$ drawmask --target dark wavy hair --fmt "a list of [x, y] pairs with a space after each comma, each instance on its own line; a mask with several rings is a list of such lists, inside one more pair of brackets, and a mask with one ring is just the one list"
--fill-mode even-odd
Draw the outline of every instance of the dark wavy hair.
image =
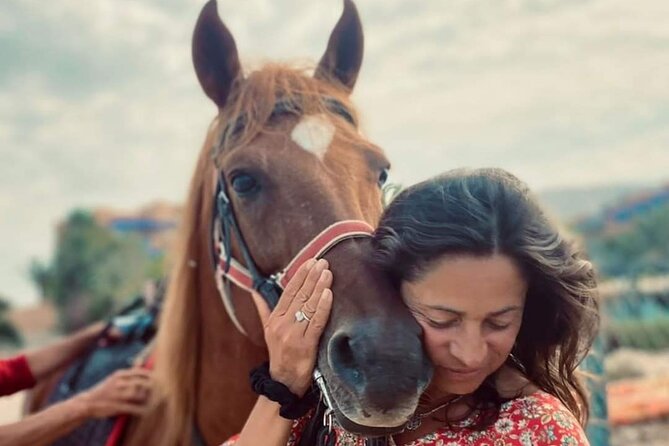
[[[524, 183], [510, 173], [500, 169], [453, 170], [413, 186], [400, 193], [385, 210], [373, 239], [375, 263], [390, 274], [397, 284], [418, 279], [438, 260], [445, 256], [456, 255], [488, 256], [501, 253], [514, 260], [524, 273], [528, 286], [523, 320], [508, 364], [519, 370], [535, 385], [556, 397], [585, 425], [589, 409], [587, 393], [576, 369], [589, 350], [598, 330], [599, 316], [595, 273], [591, 264], [573, 242], [564, 237], [542, 210]], [[474, 408], [488, 414], [493, 413], [484, 425], [497, 418], [502, 400], [495, 387], [493, 373], [474, 394]]]

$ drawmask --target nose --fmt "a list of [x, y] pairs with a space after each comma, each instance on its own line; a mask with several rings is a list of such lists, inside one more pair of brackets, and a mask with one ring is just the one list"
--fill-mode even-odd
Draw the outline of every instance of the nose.
[[461, 363], [464, 368], [469, 369], [478, 369], [484, 364], [487, 353], [487, 344], [485, 340], [477, 330], [470, 329], [466, 329], [454, 340], [450, 344], [450, 352], [453, 357]]
[[425, 388], [431, 377], [431, 365], [427, 362], [418, 333], [395, 326], [394, 330], [385, 329], [385, 325], [371, 319], [337, 331], [329, 341], [327, 354], [329, 365], [339, 378], [342, 384], [355, 394], [362, 395], [373, 408], [383, 413], [396, 407], [399, 397], [415, 395], [418, 389]]

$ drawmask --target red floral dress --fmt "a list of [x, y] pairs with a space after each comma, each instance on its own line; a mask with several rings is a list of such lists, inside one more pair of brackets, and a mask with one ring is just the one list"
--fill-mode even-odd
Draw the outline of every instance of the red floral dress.
[[[555, 396], [539, 391], [531, 395], [514, 399], [503, 404], [496, 422], [484, 430], [475, 430], [467, 428], [475, 421], [474, 415], [452, 427], [445, 427], [401, 446], [554, 446], [589, 446], [588, 442], [581, 426], [575, 418]], [[337, 446], [364, 446], [364, 438], [337, 429]], [[307, 419], [300, 419], [295, 422], [287, 446], [296, 446]], [[238, 437], [236, 436], [225, 442], [222, 446], [234, 446]]]

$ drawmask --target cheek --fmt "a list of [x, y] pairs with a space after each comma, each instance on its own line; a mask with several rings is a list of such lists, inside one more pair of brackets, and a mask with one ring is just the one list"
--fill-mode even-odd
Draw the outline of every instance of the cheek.
[[423, 340], [425, 349], [430, 357], [433, 361], [448, 354], [448, 346], [451, 341], [451, 337], [446, 330], [439, 330], [429, 326], [429, 325], [422, 321], [418, 320], [418, 322], [422, 329], [423, 333]]
[[517, 336], [518, 330], [514, 330], [512, 331], [508, 331], [490, 334], [486, 339], [492, 359], [495, 368], [501, 366], [506, 360], [512, 349]]

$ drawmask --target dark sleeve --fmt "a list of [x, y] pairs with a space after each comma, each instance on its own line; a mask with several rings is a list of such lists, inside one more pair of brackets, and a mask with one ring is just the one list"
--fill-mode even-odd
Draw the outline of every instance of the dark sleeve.
[[36, 383], [35, 379], [24, 354], [16, 357], [3, 360], [0, 360], [0, 396], [9, 395], [22, 390], [33, 387]]

